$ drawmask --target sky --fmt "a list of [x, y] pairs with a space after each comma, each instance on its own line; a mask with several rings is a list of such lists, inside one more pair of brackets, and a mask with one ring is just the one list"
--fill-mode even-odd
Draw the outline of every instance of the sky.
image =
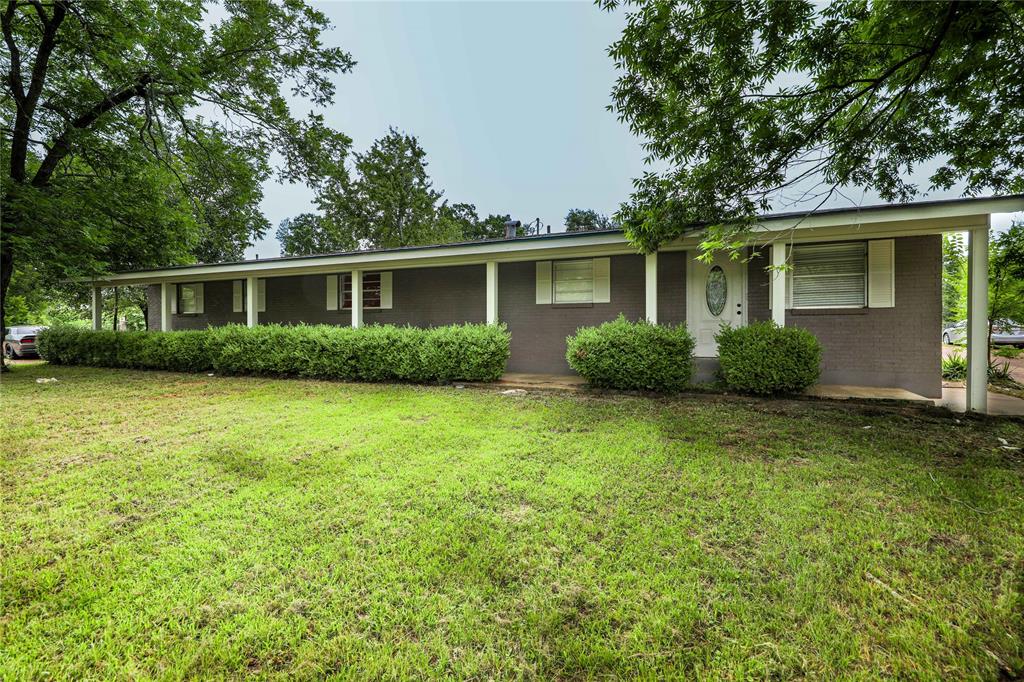
[[[507, 213], [525, 222], [538, 218], [558, 232], [569, 208], [589, 208], [611, 215], [630, 194], [633, 179], [645, 171], [641, 141], [606, 108], [617, 73], [606, 49], [616, 40], [626, 20], [623, 12], [606, 13], [589, 2], [314, 2], [335, 25], [322, 42], [348, 50], [358, 62], [351, 73], [337, 75], [335, 104], [323, 112], [328, 124], [352, 137], [354, 150], [363, 151], [392, 126], [417, 137], [427, 154], [429, 176], [449, 201], [474, 203], [480, 215]], [[266, 238], [247, 251], [247, 258], [279, 256], [279, 245], [272, 235], [281, 220], [313, 209], [313, 194], [306, 186], [266, 183], [262, 210], [273, 226]], [[848, 199], [837, 198], [830, 206], [879, 203], [877, 196], [858, 193]], [[1007, 215], [994, 218], [996, 228], [1010, 223]], [[952, 192], [930, 194], [931, 199], [958, 196]]]

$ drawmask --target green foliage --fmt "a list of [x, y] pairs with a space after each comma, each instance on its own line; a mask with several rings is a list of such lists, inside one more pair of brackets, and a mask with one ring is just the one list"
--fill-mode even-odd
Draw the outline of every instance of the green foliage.
[[569, 210], [564, 221], [565, 228], [567, 232], [573, 232], [597, 230], [606, 230], [616, 228], [617, 224], [607, 216], [592, 209], [578, 209], [574, 208]]
[[426, 153], [415, 137], [392, 128], [387, 135], [375, 141], [368, 151], [355, 154], [354, 179], [331, 185], [321, 198], [320, 207], [323, 214], [339, 224], [337, 229], [362, 245], [372, 248], [388, 248], [448, 242], [458, 239], [451, 222], [437, 221], [438, 205], [442, 193], [434, 189], [427, 173]]
[[966, 380], [967, 374], [967, 360], [962, 352], [955, 350], [943, 358], [941, 364], [941, 373], [943, 379], [951, 381], [962, 381]]
[[1024, 223], [1017, 221], [1007, 231], [994, 235], [990, 242], [989, 265], [989, 308], [990, 323], [989, 338], [991, 338], [991, 327], [1001, 320], [1007, 320], [1024, 323]]
[[493, 381], [503, 375], [509, 355], [509, 334], [503, 326], [468, 324], [426, 329], [377, 325], [363, 327], [262, 325], [254, 328], [231, 325], [200, 331], [147, 332], [119, 332], [57, 327], [39, 334], [40, 355], [53, 364], [81, 365], [195, 372], [214, 370], [224, 374], [300, 377], [357, 381], [406, 381], [410, 382]]
[[773, 322], [767, 321], [736, 328], [724, 325], [715, 336], [718, 346], [721, 377], [730, 388], [738, 391], [764, 395], [799, 392], [814, 384], [820, 375], [821, 351], [820, 343], [809, 331], [794, 327], [780, 327]]
[[607, 388], [652, 390], [662, 392], [672, 392], [684, 389], [692, 378], [694, 341], [684, 325], [672, 326], [653, 325], [645, 321], [629, 322], [621, 314], [617, 319], [595, 327], [580, 328], [575, 335], [567, 338], [566, 358], [570, 366], [594, 386]]
[[[968, 364], [965, 355], [960, 350], [955, 350], [942, 359], [941, 365], [942, 379], [950, 381], [966, 381], [968, 372]], [[990, 359], [987, 369], [988, 381], [1005, 381], [1012, 380], [1010, 363], [1005, 360], [1001, 362], [995, 359]]]
[[712, 224], [706, 246], [727, 249], [735, 237], [790, 189], [824, 203], [839, 187], [873, 188], [886, 201], [907, 201], [921, 192], [907, 171], [936, 160], [925, 190], [961, 187], [966, 194], [1024, 192], [1024, 81], [1019, 76], [1024, 44], [1024, 4], [1010, 1], [979, 3], [939, 2], [754, 2], [709, 3], [702, 0], [599, 0], [604, 8], [629, 7], [625, 30], [609, 51], [620, 73], [611, 107], [645, 143], [649, 161], [669, 168], [639, 177], [632, 199], [619, 210], [625, 230], [635, 245], [649, 251], [699, 222]]
[[505, 223], [511, 219], [511, 215], [488, 215], [485, 219], [480, 219], [473, 204], [461, 203], [450, 204], [446, 202], [438, 208], [438, 220], [443, 223], [447, 223], [449, 227], [443, 228], [442, 232], [452, 235], [457, 239], [465, 241], [472, 241], [501, 238], [505, 237]]
[[324, 219], [321, 215], [311, 213], [302, 213], [295, 217], [283, 220], [275, 234], [281, 245], [281, 255], [286, 256], [309, 255], [357, 250], [358, 244], [351, 234], [344, 231], [337, 221]]
[[350, 139], [325, 126], [320, 114], [293, 115], [287, 98], [302, 98], [302, 108], [322, 109], [333, 102], [335, 74], [349, 71], [355, 62], [342, 49], [324, 46], [321, 35], [330, 26], [325, 16], [298, 0], [279, 2], [268, 0], [219, 3], [191, 0], [156, 3], [145, 0], [11, 3], [1, 15], [5, 49], [0, 51], [0, 68], [4, 73], [0, 110], [8, 129], [1, 141], [3, 238], [0, 242], [0, 317], [14, 269], [33, 265], [50, 286], [72, 277], [91, 277], [113, 270], [235, 258], [268, 228], [259, 208], [262, 182], [271, 176], [270, 158], [280, 159], [276, 180], [302, 182], [318, 190], [327, 178], [342, 177]]
[[1013, 346], [1000, 346], [993, 349], [993, 355], [1000, 357], [1011, 359], [1014, 359], [1024, 354], [1024, 349], [1012, 347]]
[[502, 238], [508, 216], [491, 215], [481, 220], [474, 204], [442, 202], [443, 192], [434, 189], [427, 172], [426, 153], [415, 137], [391, 129], [388, 135], [376, 141], [367, 152], [355, 155], [354, 180], [346, 174], [326, 184], [317, 199], [321, 214], [306, 213], [282, 222], [277, 232], [283, 255], [307, 255], [367, 248], [389, 248]]
[[966, 291], [966, 258], [963, 233], [947, 233], [942, 235], [942, 256], [943, 262], [942, 285], [942, 317], [944, 324], [949, 325], [965, 318], [965, 309], [964, 302]]

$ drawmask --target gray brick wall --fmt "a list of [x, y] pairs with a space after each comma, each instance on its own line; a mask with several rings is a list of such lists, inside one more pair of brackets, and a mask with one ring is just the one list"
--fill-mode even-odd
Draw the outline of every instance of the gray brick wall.
[[[895, 243], [895, 308], [883, 308], [787, 311], [786, 325], [806, 328], [814, 334], [824, 346], [821, 383], [904, 388], [927, 397], [941, 397], [940, 339], [941, 317], [941, 238], [936, 235], [896, 238]], [[763, 268], [765, 259], [751, 261], [748, 273], [748, 317], [752, 320], [770, 319], [767, 290], [767, 274]]]
[[[393, 271], [393, 308], [385, 310], [364, 309], [364, 323], [409, 325], [426, 327], [468, 322], [484, 322], [486, 317], [485, 286], [485, 267], [480, 265], [443, 268], [423, 268]], [[327, 311], [326, 306], [326, 280], [324, 275], [266, 278], [266, 310], [258, 315], [259, 323], [351, 324], [350, 311]], [[231, 281], [208, 281], [204, 287], [204, 313], [197, 315], [175, 314], [172, 321], [172, 329], [199, 329], [231, 323], [245, 324], [246, 314], [232, 312], [233, 292]], [[151, 313], [149, 328], [156, 330], [160, 328], [160, 287], [154, 284], [148, 291]]]
[[[508, 325], [511, 335], [511, 356], [507, 370], [514, 372], [527, 372], [569, 374], [571, 370], [565, 359], [565, 339], [580, 327], [596, 325], [616, 318], [621, 311], [630, 320], [643, 319], [645, 312], [645, 269], [644, 258], [638, 254], [611, 257], [610, 268], [610, 303], [573, 305], [536, 305], [536, 279], [534, 262], [504, 263], [499, 265], [499, 318]], [[668, 310], [680, 311], [680, 305], [666, 294], [664, 304]], [[671, 268], [665, 268], [667, 278], [671, 277]], [[685, 287], [685, 280], [680, 280], [681, 286]], [[685, 320], [685, 309], [681, 311]]]
[[[939, 338], [941, 310], [941, 242], [938, 236], [897, 238], [896, 242], [896, 307], [891, 309], [789, 311], [786, 325], [806, 327], [820, 339], [824, 347], [822, 382], [901, 387], [934, 398], [941, 394]], [[644, 257], [637, 254], [611, 257], [611, 303], [568, 306], [535, 304], [535, 262], [499, 264], [499, 318], [507, 324], [513, 337], [509, 371], [544, 373], [571, 373], [565, 358], [565, 338], [582, 326], [595, 325], [615, 318], [620, 312], [633, 321], [645, 316]], [[485, 320], [485, 266], [476, 265], [441, 268], [423, 268], [393, 271], [393, 309], [364, 311], [365, 322], [432, 326]], [[324, 275], [267, 278], [265, 312], [259, 315], [260, 323], [351, 324], [349, 311], [326, 311]], [[685, 323], [686, 253], [672, 252], [659, 254], [659, 321], [666, 324]], [[206, 282], [204, 315], [175, 315], [173, 329], [193, 329], [230, 322], [245, 323], [245, 313], [232, 313], [231, 281]], [[755, 321], [770, 319], [766, 254], [748, 264], [748, 320]], [[150, 329], [160, 329], [159, 286], [149, 287]]]

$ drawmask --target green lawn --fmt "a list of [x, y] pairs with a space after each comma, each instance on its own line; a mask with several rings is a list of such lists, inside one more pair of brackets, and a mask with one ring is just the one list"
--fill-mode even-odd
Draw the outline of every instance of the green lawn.
[[247, 379], [22, 365], [2, 378], [2, 464], [0, 474], [0, 678], [279, 677], [652, 677], [756, 678], [827, 677], [1007, 678], [1024, 673], [1024, 450], [1005, 450], [998, 438], [1024, 447], [1024, 422], [974, 420], [894, 408], [707, 397], [663, 400], [627, 397], [507, 396], [488, 390]]

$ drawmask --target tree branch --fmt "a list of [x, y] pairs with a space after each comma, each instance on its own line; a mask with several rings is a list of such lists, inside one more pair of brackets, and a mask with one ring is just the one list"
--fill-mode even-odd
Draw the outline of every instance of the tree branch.
[[136, 97], [143, 95], [150, 84], [154, 82], [153, 76], [144, 72], [133, 85], [111, 93], [84, 113], [72, 121], [55, 141], [39, 168], [32, 181], [33, 187], [41, 187], [46, 185], [58, 164], [71, 151], [71, 137], [74, 130], [86, 129], [98, 120], [103, 114]]

